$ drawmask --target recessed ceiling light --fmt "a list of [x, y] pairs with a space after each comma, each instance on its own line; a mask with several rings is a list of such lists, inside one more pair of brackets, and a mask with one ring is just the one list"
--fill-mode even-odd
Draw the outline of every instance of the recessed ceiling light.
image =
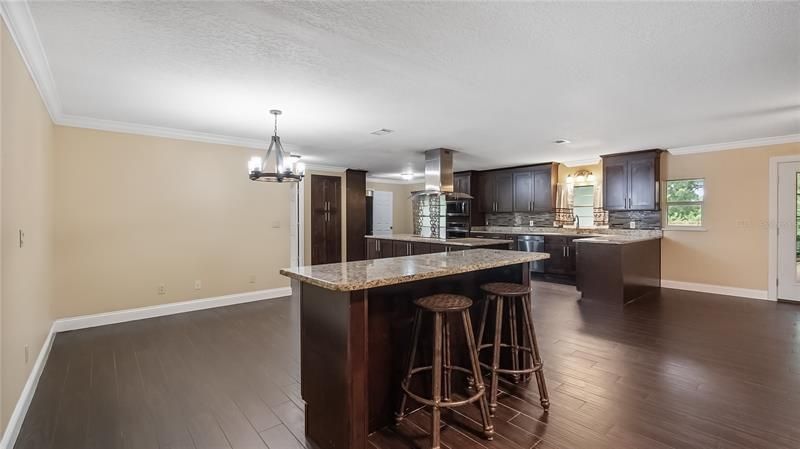
[[572, 142], [571, 141], [566, 139], [561, 138], [563, 139], [556, 139], [554, 142], [554, 143], [559, 144], [568, 144]]
[[388, 134], [394, 132], [394, 131], [390, 129], [383, 128], [378, 130], [377, 130], [370, 133], [370, 134], [377, 135], [379, 136]]

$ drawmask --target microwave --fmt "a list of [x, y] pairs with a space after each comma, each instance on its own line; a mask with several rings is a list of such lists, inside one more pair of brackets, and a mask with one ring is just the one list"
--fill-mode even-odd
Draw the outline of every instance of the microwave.
[[469, 209], [469, 200], [465, 199], [452, 200], [446, 200], [446, 212], [447, 216], [468, 216], [470, 212]]

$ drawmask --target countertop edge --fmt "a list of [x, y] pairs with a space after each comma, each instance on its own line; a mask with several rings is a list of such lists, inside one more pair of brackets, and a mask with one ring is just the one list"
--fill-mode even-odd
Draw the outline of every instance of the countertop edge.
[[[522, 263], [528, 263], [540, 260], [550, 259], [548, 254], [547, 256], [532, 260], [525, 260], [525, 258], [499, 263], [494, 262], [488, 263], [480, 263], [463, 267], [451, 269], [441, 272], [434, 271], [416, 274], [403, 275], [382, 279], [369, 286], [365, 286], [358, 284], [338, 284], [306, 276], [290, 271], [286, 268], [278, 270], [281, 275], [325, 289], [340, 292], [348, 292], [401, 284], [415, 281], [466, 273]], [[417, 257], [415, 256], [403, 256], [406, 257]]]

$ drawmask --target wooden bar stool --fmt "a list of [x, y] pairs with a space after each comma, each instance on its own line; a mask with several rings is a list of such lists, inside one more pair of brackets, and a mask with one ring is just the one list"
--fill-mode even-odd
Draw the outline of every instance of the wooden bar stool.
[[[478, 355], [469, 310], [473, 302], [469, 297], [451, 294], [438, 294], [417, 299], [413, 302], [417, 307], [413, 328], [413, 336], [406, 373], [401, 383], [403, 392], [396, 418], [397, 424], [405, 418], [406, 403], [408, 396], [422, 404], [432, 407], [431, 448], [436, 449], [440, 448], [440, 416], [442, 408], [452, 408], [479, 401], [484, 435], [489, 440], [493, 439], [494, 431], [489, 412], [484, 383], [481, 379]], [[455, 366], [451, 363], [450, 326], [447, 314], [460, 313], [469, 354], [470, 368]], [[414, 367], [421, 327], [423, 312], [433, 313], [434, 324], [433, 333], [433, 357], [432, 366]], [[451, 375], [453, 370], [461, 371], [477, 379], [474, 386], [476, 393], [462, 400], [455, 401], [451, 400]], [[410, 390], [411, 376], [424, 371], [431, 371], [432, 397], [428, 398], [419, 396]]]
[[[545, 411], [549, 410], [550, 403], [543, 372], [543, 366], [532, 320], [531, 295], [530, 287], [521, 284], [498, 282], [481, 285], [481, 289], [485, 294], [486, 300], [484, 301], [478, 335], [478, 352], [492, 347], [493, 353], [491, 366], [484, 363], [479, 364], [490, 371], [491, 378], [489, 408], [493, 417], [497, 407], [498, 385], [498, 374], [510, 374], [515, 384], [522, 378], [527, 381], [531, 373], [535, 375], [540, 395], [540, 403]], [[482, 343], [488, 318], [489, 305], [493, 300], [495, 305], [494, 334], [491, 343]], [[509, 343], [502, 342], [504, 304], [508, 304], [509, 330]], [[511, 352], [511, 368], [500, 366], [501, 348], [509, 348]], [[518, 312], [522, 313], [523, 331], [521, 336], [519, 332], [517, 317]]]

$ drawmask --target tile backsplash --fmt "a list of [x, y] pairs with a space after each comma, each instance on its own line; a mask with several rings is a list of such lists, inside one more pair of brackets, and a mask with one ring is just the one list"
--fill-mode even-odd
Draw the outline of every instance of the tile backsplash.
[[[555, 217], [554, 213], [546, 212], [541, 212], [537, 213], [502, 213], [486, 214], [486, 226], [530, 226], [530, 222], [533, 221], [535, 227], [552, 227]], [[628, 229], [630, 221], [636, 221], [636, 229], [656, 230], [661, 229], [661, 211], [619, 211], [617, 212], [609, 212], [609, 228], [621, 228]]]

